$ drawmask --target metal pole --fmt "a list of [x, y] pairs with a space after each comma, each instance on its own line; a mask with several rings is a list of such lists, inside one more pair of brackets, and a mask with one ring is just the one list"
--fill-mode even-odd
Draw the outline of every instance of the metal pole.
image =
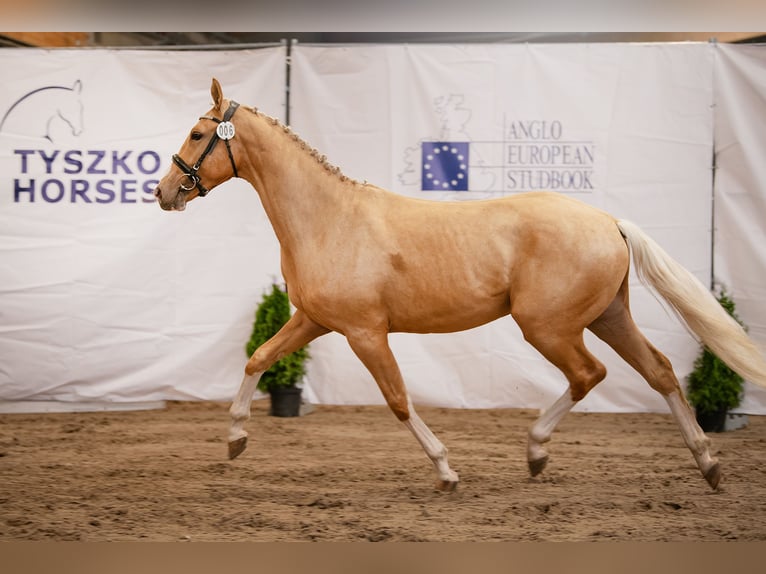
[[291, 92], [291, 55], [292, 45], [295, 40], [293, 39], [288, 39], [283, 41], [286, 46], [285, 71], [285, 125], [290, 127], [291, 98], [290, 100]]
[[[715, 208], [716, 178], [717, 161], [716, 148], [716, 137], [715, 126], [716, 110], [715, 65], [713, 65], [712, 72], [713, 76], [712, 89], [712, 104], [711, 102], [713, 121], [712, 154], [711, 171], [711, 255], [710, 288], [711, 292], [715, 292], [715, 236], [716, 231]], [[716, 38], [711, 38], [709, 42], [715, 50], [718, 46]], [[717, 56], [714, 51], [714, 58]]]

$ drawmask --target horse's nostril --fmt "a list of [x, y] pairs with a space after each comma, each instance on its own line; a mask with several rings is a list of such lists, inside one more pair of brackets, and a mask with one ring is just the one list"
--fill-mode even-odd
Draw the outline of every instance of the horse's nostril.
[[157, 186], [154, 191], [154, 196], [159, 199], [161, 194], [161, 189]]

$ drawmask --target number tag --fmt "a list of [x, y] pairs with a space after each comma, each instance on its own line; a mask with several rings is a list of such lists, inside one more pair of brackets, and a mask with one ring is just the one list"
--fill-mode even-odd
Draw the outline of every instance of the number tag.
[[218, 124], [216, 130], [218, 137], [224, 140], [229, 140], [233, 138], [235, 134], [235, 128], [233, 124], [229, 121], [225, 121]]

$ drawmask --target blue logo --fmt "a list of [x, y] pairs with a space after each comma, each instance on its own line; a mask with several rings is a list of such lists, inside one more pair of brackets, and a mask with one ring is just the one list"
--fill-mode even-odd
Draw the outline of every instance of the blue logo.
[[467, 191], [469, 187], [468, 177], [469, 157], [469, 142], [423, 142], [421, 146], [422, 156], [422, 191]]

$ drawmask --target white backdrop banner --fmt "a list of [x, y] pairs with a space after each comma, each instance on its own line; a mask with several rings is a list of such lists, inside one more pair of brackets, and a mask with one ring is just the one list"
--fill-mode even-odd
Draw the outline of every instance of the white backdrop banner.
[[78, 50], [0, 50], [3, 81], [0, 104], [0, 400], [114, 401], [121, 402], [208, 398], [229, 399], [237, 390], [246, 358], [243, 349], [252, 327], [253, 313], [265, 285], [279, 274], [278, 247], [255, 193], [243, 180], [231, 182], [182, 214], [161, 212], [151, 194], [192, 125], [210, 106], [209, 86], [214, 75], [244, 103], [257, 101], [264, 111], [282, 118], [285, 75], [283, 47], [246, 51], [178, 52]]
[[[348, 47], [297, 46], [293, 52], [293, 128], [348, 174], [410, 196], [431, 199], [475, 199], [543, 189], [564, 192], [640, 225], [707, 285], [711, 276], [712, 100], [713, 46], [706, 44], [644, 45], [565, 45], [360, 46]], [[392, 335], [391, 340], [414, 402], [457, 407], [546, 407], [566, 389], [564, 377], [523, 340], [513, 320], [507, 318], [477, 329], [452, 335]], [[379, 392], [339, 336], [330, 335], [314, 343], [310, 390], [322, 402], [380, 402]], [[590, 336], [589, 347], [608, 365], [609, 377], [577, 407], [583, 411], [666, 411], [666, 402], [604, 344]], [[642, 330], [671, 360], [680, 379], [690, 371], [699, 346], [653, 296], [633, 281], [632, 308]], [[438, 163], [434, 158], [441, 148], [453, 156], [452, 162]]]
[[[208, 109], [210, 76], [220, 79], [226, 95], [284, 120], [285, 49], [278, 47], [257, 50], [197, 52], [0, 50], [4, 80], [0, 104], [0, 400], [145, 401], [168, 399], [231, 400], [240, 382], [255, 307], [272, 280], [280, 280], [279, 247], [255, 192], [241, 179], [228, 182], [180, 214], [163, 212], [154, 204], [151, 191], [198, 116]], [[730, 110], [716, 125], [716, 148], [719, 152], [716, 247], [729, 246], [715, 258], [715, 274], [729, 284], [754, 337], [764, 341], [763, 237], [761, 196], [749, 197], [765, 177], [756, 160], [764, 154], [762, 94], [763, 52], [704, 44], [640, 45], [560, 45], [380, 46], [295, 46], [292, 53], [291, 122], [296, 131], [349, 175], [410, 196], [438, 200], [487, 198], [538, 189], [556, 189], [637, 223], [707, 285], [711, 277], [712, 162], [715, 109]], [[513, 320], [507, 318], [468, 332], [445, 335], [395, 334], [390, 338], [415, 403], [454, 407], [546, 407], [566, 389], [564, 377], [523, 340]], [[306, 386], [309, 401], [338, 404], [382, 404], [381, 393], [341, 336], [332, 334], [313, 342]], [[594, 411], [666, 411], [665, 402], [603, 343], [590, 336], [587, 343], [609, 368], [609, 376], [577, 408]], [[631, 303], [636, 320], [649, 339], [670, 358], [680, 379], [687, 375], [700, 348], [670, 313], [633, 279]], [[766, 397], [749, 393], [746, 412], [766, 414]], [[429, 158], [445, 145], [454, 160], [440, 165]]]
[[[714, 266], [716, 279], [727, 288], [737, 304], [738, 313], [748, 326], [750, 335], [763, 346], [766, 346], [766, 215], [766, 68], [766, 46], [721, 45], [716, 52], [715, 85], [716, 112], [715, 133], [716, 156]], [[744, 412], [763, 412], [766, 404], [766, 390], [748, 383], [740, 409]]]

